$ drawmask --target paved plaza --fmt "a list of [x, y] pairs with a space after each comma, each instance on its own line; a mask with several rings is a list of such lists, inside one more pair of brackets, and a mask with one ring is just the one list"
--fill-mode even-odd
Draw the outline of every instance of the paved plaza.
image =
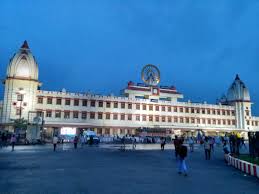
[[189, 169], [189, 175], [185, 177], [177, 174], [177, 165], [171, 148], [163, 151], [158, 150], [159, 145], [137, 145], [138, 150], [134, 151], [128, 150], [125, 152], [120, 151], [115, 145], [101, 145], [97, 147], [86, 147], [74, 150], [71, 144], [62, 146], [60, 144], [57, 152], [52, 152], [52, 145], [36, 146], [20, 146], [12, 153], [9, 148], [0, 150], [0, 193], [75, 193], [98, 194], [180, 194], [201, 194], [205, 193], [214, 194], [258, 194], [259, 190], [259, 179], [246, 175], [229, 166], [224, 163], [221, 148], [216, 149], [214, 153], [211, 161], [204, 160], [203, 149], [199, 146], [195, 146], [195, 153], [190, 153], [187, 162]]

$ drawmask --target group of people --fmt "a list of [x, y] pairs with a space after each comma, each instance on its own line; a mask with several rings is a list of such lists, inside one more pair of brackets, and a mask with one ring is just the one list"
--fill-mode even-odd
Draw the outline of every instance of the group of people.
[[[77, 149], [78, 145], [79, 142], [81, 145], [81, 147], [85, 146], [83, 145], [86, 144], [87, 141], [85, 137], [86, 136], [80, 135], [78, 136], [77, 134], [73, 139], [74, 149]], [[53, 151], [56, 151], [57, 145], [59, 142], [59, 140], [56, 134], [53, 138]], [[93, 136], [90, 136], [89, 139], [88, 143], [90, 144], [88, 145], [92, 145], [94, 143], [93, 138]], [[62, 137], [61, 142], [63, 145], [64, 140]]]
[[14, 147], [17, 141], [16, 135], [14, 133], [10, 135], [10, 136], [5, 133], [1, 133], [0, 136], [1, 140], [0, 138], [0, 148], [6, 147], [11, 144], [12, 147], [12, 151], [14, 151]]

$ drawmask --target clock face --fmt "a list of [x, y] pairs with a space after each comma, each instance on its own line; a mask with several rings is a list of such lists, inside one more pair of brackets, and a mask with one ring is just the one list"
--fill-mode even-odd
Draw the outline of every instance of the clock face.
[[151, 64], [149, 64], [145, 66], [144, 67], [142, 70], [141, 77], [142, 75], [142, 80], [147, 84], [151, 86], [156, 86], [160, 81], [160, 73], [159, 69], [155, 66]]

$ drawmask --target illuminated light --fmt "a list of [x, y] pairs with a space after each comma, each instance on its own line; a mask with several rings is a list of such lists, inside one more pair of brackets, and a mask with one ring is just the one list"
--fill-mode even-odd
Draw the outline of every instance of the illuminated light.
[[61, 135], [75, 135], [76, 133], [76, 128], [66, 127], [62, 127], [61, 130]]

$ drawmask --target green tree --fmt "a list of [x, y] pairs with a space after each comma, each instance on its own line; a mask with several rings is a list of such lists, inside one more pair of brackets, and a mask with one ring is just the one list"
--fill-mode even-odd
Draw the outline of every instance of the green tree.
[[14, 128], [15, 130], [19, 129], [22, 130], [26, 130], [27, 128], [27, 120], [26, 120], [23, 118], [19, 119], [15, 119], [14, 122]]

